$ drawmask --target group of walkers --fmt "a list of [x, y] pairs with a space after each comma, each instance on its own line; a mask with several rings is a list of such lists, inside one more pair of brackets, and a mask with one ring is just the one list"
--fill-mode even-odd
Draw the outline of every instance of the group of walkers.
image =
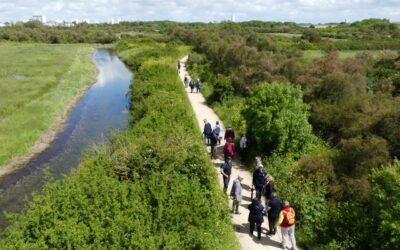
[[194, 90], [195, 87], [196, 89], [196, 93], [200, 93], [202, 88], [202, 84], [199, 78], [195, 81], [187, 76], [187, 74], [185, 74], [184, 79], [185, 88], [189, 87], [192, 94]]
[[[257, 238], [261, 239], [261, 227], [266, 215], [269, 229], [267, 235], [272, 236], [276, 234], [278, 225], [281, 227], [282, 243], [285, 250], [288, 245], [287, 237], [291, 239], [292, 249], [296, 249], [294, 211], [290, 206], [289, 201], [280, 201], [275, 190], [274, 181], [272, 175], [267, 173], [262, 163], [261, 157], [255, 157], [256, 162], [252, 180], [251, 197], [252, 203], [248, 206], [249, 212], [250, 234], [253, 235], [254, 230], [257, 229]], [[223, 148], [224, 163], [220, 166], [220, 170], [223, 180], [223, 189], [226, 194], [232, 172], [232, 161], [236, 152], [234, 143], [235, 133], [232, 127], [228, 126], [223, 137], [226, 142]], [[221, 126], [217, 120], [214, 129], [207, 119], [204, 119], [204, 128], [203, 132], [205, 143], [211, 147], [211, 157], [213, 160], [216, 156], [216, 146], [222, 140], [221, 131]], [[232, 213], [240, 214], [239, 209], [242, 199], [242, 177], [238, 176], [233, 182], [230, 194], [232, 201]], [[239, 143], [242, 154], [247, 147], [247, 138], [242, 134]], [[264, 197], [265, 203], [262, 205], [262, 197]]]
[[[296, 250], [297, 248], [295, 236], [295, 211], [286, 200], [281, 203], [277, 196], [274, 186], [273, 176], [267, 173], [261, 161], [261, 157], [256, 157], [256, 165], [253, 174], [253, 178], [251, 192], [251, 198], [252, 202], [249, 206], [248, 204], [249, 214], [248, 220], [250, 224], [250, 233], [252, 236], [255, 228], [257, 231], [257, 238], [261, 240], [261, 227], [264, 220], [264, 216], [266, 216], [268, 220], [268, 231], [267, 236], [274, 236], [277, 232], [277, 227], [281, 226], [282, 242], [283, 249], [288, 249], [288, 242], [287, 238], [290, 238], [292, 249]], [[242, 191], [241, 182], [244, 179], [238, 175], [237, 179], [233, 183], [230, 195], [233, 200], [232, 212], [239, 214], [238, 207], [242, 200], [241, 189]], [[262, 196], [264, 196], [265, 202], [265, 207], [262, 203]], [[253, 199], [253, 191], [255, 191], [255, 196]]]
[[[297, 250], [295, 235], [295, 212], [288, 201], [280, 201], [275, 191], [274, 182], [272, 175], [268, 174], [263, 166], [261, 157], [255, 157], [256, 165], [253, 174], [251, 193], [251, 204], [248, 205], [249, 214], [248, 219], [250, 226], [250, 234], [253, 235], [254, 230], [257, 229], [257, 238], [261, 240], [261, 228], [264, 221], [264, 215], [268, 220], [268, 225], [269, 229], [267, 235], [270, 236], [275, 235], [277, 231], [277, 227], [281, 226], [282, 242], [283, 249], [288, 249], [288, 238], [290, 238], [292, 249]], [[234, 142], [235, 138], [235, 132], [231, 126], [227, 127], [223, 137], [220, 123], [216, 121], [214, 128], [207, 119], [204, 119], [204, 126], [203, 133], [205, 143], [211, 147], [211, 158], [216, 159], [216, 146], [221, 143], [221, 139], [225, 139], [225, 144], [223, 148], [224, 163], [220, 166], [220, 170], [223, 180], [223, 189], [225, 194], [228, 188], [232, 171], [232, 161], [236, 151]], [[230, 196], [232, 200], [232, 213], [240, 214], [239, 208], [242, 201], [242, 184], [243, 178], [239, 175], [233, 181], [232, 187], [230, 191]], [[190, 87], [192, 94], [195, 87], [198, 94], [201, 90], [201, 83], [199, 78], [196, 82], [185, 74], [184, 79], [185, 88]], [[247, 137], [242, 133], [239, 142], [240, 149], [243, 154], [247, 148]], [[181, 67], [179, 59], [177, 65], [179, 72]], [[265, 207], [262, 203], [263, 195], [265, 200]], [[255, 191], [255, 197], [253, 197], [253, 191]]]
[[[253, 174], [253, 186], [255, 191], [255, 198], [252, 197], [252, 203], [249, 207], [250, 212], [249, 221], [251, 225], [250, 230], [252, 234], [255, 225], [257, 226], [258, 238], [261, 238], [261, 225], [264, 220], [262, 215], [266, 215], [268, 219], [269, 232], [266, 235], [276, 235], [276, 227], [280, 226], [282, 235], [282, 244], [285, 250], [287, 246], [287, 238], [289, 237], [292, 244], [292, 249], [296, 249], [295, 230], [295, 214], [294, 209], [290, 207], [290, 203], [286, 200], [281, 203], [275, 191], [274, 182], [272, 175], [268, 174], [262, 164], [261, 157], [256, 157], [256, 165]], [[265, 198], [265, 209], [261, 202], [263, 194]], [[251, 189], [253, 195], [253, 188], [252, 190]]]

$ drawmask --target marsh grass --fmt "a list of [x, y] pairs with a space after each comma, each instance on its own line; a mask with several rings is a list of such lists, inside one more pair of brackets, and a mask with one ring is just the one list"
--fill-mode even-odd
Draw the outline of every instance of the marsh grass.
[[[373, 57], [377, 57], [382, 56], [388, 53], [395, 53], [395, 51], [387, 50], [343, 50], [339, 51], [339, 58], [342, 60], [355, 56], [358, 53], [363, 53], [361, 52], [370, 53]], [[307, 63], [312, 63], [314, 59], [322, 57], [325, 55], [325, 52], [321, 50], [307, 50], [303, 52], [304, 54], [304, 58]]]
[[51, 124], [63, 113], [70, 102], [87, 86], [95, 80], [96, 68], [91, 59], [91, 54], [94, 46], [86, 45], [59, 45], [37, 44], [22, 45], [10, 44], [0, 44], [0, 166], [5, 164], [13, 158], [27, 153], [44, 132], [48, 130]]

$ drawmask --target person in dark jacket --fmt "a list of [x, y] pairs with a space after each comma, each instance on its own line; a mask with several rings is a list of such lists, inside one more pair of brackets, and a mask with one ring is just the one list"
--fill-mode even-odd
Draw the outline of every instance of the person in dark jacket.
[[218, 136], [215, 130], [211, 133], [210, 138], [211, 154], [211, 159], [215, 159], [216, 157], [216, 148], [218, 141]]
[[274, 191], [274, 184], [273, 177], [269, 174], [267, 175], [266, 175], [265, 179], [264, 190], [263, 188], [265, 198], [266, 200], [266, 207], [268, 207], [269, 200], [271, 200], [272, 194]]
[[212, 128], [211, 124], [206, 120], [208, 119], [204, 119], [204, 129], [203, 131], [205, 142], [207, 145], [210, 145], [210, 137], [212, 132]]
[[220, 168], [220, 173], [222, 174], [223, 178], [224, 189], [223, 189], [225, 194], [229, 185], [230, 177], [232, 170], [232, 158], [228, 157], [225, 162], [225, 163], [222, 164]]
[[256, 198], [259, 200], [261, 200], [262, 191], [264, 187], [266, 173], [263, 167], [261, 166], [255, 170], [253, 174], [253, 185], [256, 191]]
[[257, 227], [257, 235], [258, 239], [261, 239], [261, 226], [264, 220], [263, 217], [263, 212], [264, 208], [261, 203], [259, 199], [255, 198], [256, 199], [253, 199], [251, 204], [247, 207], [250, 211], [249, 215], [248, 220], [250, 224], [250, 234], [253, 235], [254, 228]]
[[280, 211], [281, 211], [281, 203], [277, 198], [277, 194], [274, 192], [272, 192], [268, 205], [267, 209], [268, 211], [268, 215], [269, 231], [267, 235], [275, 235], [276, 231], [276, 229], [275, 225], [278, 219]]
[[190, 93], [193, 93], [193, 90], [195, 86], [195, 83], [193, 79], [189, 80]]
[[224, 138], [227, 142], [228, 138], [230, 138], [233, 142], [235, 138], [235, 134], [233, 129], [229, 124], [225, 131]]

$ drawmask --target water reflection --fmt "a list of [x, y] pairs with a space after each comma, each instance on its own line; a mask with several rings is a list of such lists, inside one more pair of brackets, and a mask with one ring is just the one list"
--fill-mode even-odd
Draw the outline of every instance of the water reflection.
[[99, 71], [97, 82], [88, 90], [70, 114], [64, 128], [57, 136], [46, 151], [39, 155], [25, 167], [10, 175], [4, 178], [0, 182], [0, 208], [2, 212], [0, 219], [0, 227], [3, 228], [7, 223], [4, 216], [4, 211], [19, 211], [26, 203], [25, 196], [29, 199], [32, 191], [40, 191], [45, 183], [45, 169], [47, 169], [50, 176], [55, 179], [60, 178], [64, 175], [75, 169], [81, 158], [83, 151], [94, 144], [101, 143], [107, 135], [111, 129], [124, 129], [128, 121], [128, 113], [125, 111], [129, 103], [126, 94], [128, 92], [132, 74], [118, 58], [114, 55], [112, 51], [105, 49], [97, 49], [93, 57]]

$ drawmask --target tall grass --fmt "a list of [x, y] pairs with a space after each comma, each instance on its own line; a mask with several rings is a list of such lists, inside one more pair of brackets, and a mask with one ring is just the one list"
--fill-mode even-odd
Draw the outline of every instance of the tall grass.
[[95, 80], [96, 68], [90, 57], [94, 47], [87, 45], [50, 45], [34, 44], [27, 45], [1, 44], [0, 49], [0, 165], [5, 164], [14, 157], [25, 154], [63, 111], [73, 98], [81, 92], [83, 88]]

